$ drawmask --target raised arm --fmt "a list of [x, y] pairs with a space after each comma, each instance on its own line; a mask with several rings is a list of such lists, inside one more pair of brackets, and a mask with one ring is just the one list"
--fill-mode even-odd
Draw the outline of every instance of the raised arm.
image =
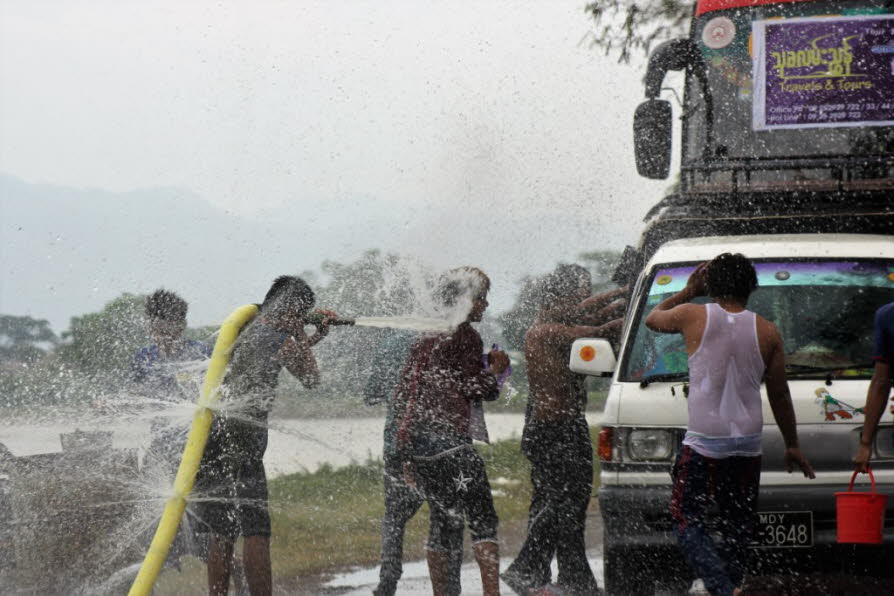
[[569, 306], [552, 309], [541, 313], [538, 317], [541, 321], [563, 323], [569, 320], [586, 325], [598, 325], [607, 320], [616, 318], [616, 312], [626, 306], [626, 301], [624, 297], [628, 291], [628, 285], [624, 287], [594, 295], [579, 303]]
[[705, 281], [707, 264], [703, 263], [691, 274], [684, 289], [659, 303], [649, 314], [644, 323], [650, 330], [663, 333], [676, 333], [683, 332], [685, 327], [690, 321], [697, 307], [687, 304], [695, 298], [705, 294]]
[[629, 290], [629, 286], [624, 286], [613, 290], [596, 294], [582, 301], [577, 307], [582, 308], [597, 310], [600, 309], [614, 301], [625, 296]]
[[776, 327], [766, 322], [763, 331], [770, 345], [769, 360], [765, 376], [768, 399], [775, 421], [781, 432], [785, 445], [784, 462], [789, 473], [793, 472], [793, 464], [797, 464], [801, 469], [805, 477], [813, 479], [815, 475], [814, 471], [799, 447], [796, 424], [796, 418], [786, 377], [784, 353], [782, 339]]
[[596, 316], [600, 321], [611, 321], [624, 316], [628, 302], [626, 298], [622, 298], [612, 302], [606, 306], [602, 307], [597, 311]]
[[280, 349], [280, 356], [284, 365], [290, 373], [298, 379], [305, 388], [313, 388], [319, 385], [320, 377], [316, 361], [311, 349], [311, 345], [306, 335], [297, 338], [293, 336], [288, 338]]
[[616, 338], [623, 325], [623, 319], [617, 319], [604, 325], [596, 326], [572, 326], [555, 323], [537, 323], [526, 333], [526, 341], [530, 340], [536, 342], [554, 346], [569, 346], [575, 339], [586, 338], [600, 338], [609, 339]]

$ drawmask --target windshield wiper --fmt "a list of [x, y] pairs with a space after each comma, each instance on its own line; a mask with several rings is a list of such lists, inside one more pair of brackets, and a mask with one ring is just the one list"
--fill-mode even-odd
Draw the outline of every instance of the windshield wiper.
[[849, 370], [870, 369], [874, 367], [874, 363], [851, 363], [853, 364], [841, 365], [835, 365], [819, 366], [792, 364], [787, 364], [785, 369], [796, 374], [814, 372], [831, 372]]
[[640, 384], [640, 388], [646, 388], [652, 383], [657, 382], [680, 381], [688, 381], [689, 376], [689, 372], [677, 372], [675, 373], [661, 373], [648, 376], [641, 379]]
[[866, 369], [875, 367], [873, 363], [865, 364], [855, 363], [843, 366], [838, 365], [818, 366], [790, 364], [786, 365], [786, 369], [787, 373], [794, 376], [797, 375], [813, 373], [825, 373], [825, 384], [829, 386], [832, 385], [834, 379], [833, 372], [841, 371]]

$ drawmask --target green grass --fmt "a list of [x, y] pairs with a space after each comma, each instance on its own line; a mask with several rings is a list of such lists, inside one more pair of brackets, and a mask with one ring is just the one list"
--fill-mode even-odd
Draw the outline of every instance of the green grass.
[[[367, 406], [358, 395], [347, 394], [319, 399], [305, 397], [297, 399], [293, 396], [284, 395], [275, 401], [274, 412], [276, 417], [309, 419], [320, 418], [355, 417], [385, 417], [385, 405]], [[527, 385], [520, 385], [510, 397], [505, 389], [497, 400], [485, 404], [488, 413], [524, 413], [528, 398]], [[586, 410], [591, 411], [602, 411], [607, 395], [607, 388], [595, 388], [589, 389]]]
[[[380, 543], [380, 525], [384, 512], [381, 460], [334, 469], [325, 465], [313, 473], [299, 473], [276, 478], [269, 483], [272, 528], [271, 555], [275, 585], [290, 592], [318, 584], [322, 575], [358, 566], [374, 566], [378, 562]], [[494, 501], [500, 521], [501, 537], [508, 533], [523, 535], [531, 494], [528, 462], [520, 452], [518, 438], [487, 445], [478, 445], [478, 449], [484, 460], [494, 493]], [[204, 568], [189, 563], [181, 573], [167, 571], [159, 582], [156, 594], [201, 594], [205, 588]], [[428, 513], [426, 504], [407, 526], [405, 541], [405, 560], [419, 559], [424, 556], [424, 544], [428, 529]]]

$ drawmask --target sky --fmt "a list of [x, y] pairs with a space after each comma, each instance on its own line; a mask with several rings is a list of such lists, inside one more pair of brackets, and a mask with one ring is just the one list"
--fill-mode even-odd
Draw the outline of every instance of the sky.
[[[70, 316], [95, 309], [124, 291], [147, 292], [162, 284], [190, 296], [192, 323], [209, 324], [221, 319], [232, 305], [264, 293], [258, 284], [280, 273], [317, 269], [324, 258], [350, 262], [371, 247], [398, 253], [441, 268], [475, 263], [494, 278], [491, 302], [495, 310], [510, 308], [521, 276], [543, 272], [586, 251], [624, 246], [636, 242], [644, 215], [669, 185], [637, 177], [633, 159], [631, 114], [642, 98], [643, 57], [625, 66], [589, 46], [585, 1], [468, 1], [113, 2], [68, 0], [57, 2], [0, 1], [0, 174], [70, 201], [63, 226], [53, 211], [32, 224], [27, 253], [66, 262], [70, 276], [47, 292], [40, 266], [1, 266], [0, 312], [49, 318], [58, 331]], [[165, 246], [132, 245], [114, 236], [96, 246], [95, 215], [87, 206], [95, 195], [150, 202], [169, 200], [172, 192], [200, 202], [237, 228], [254, 231], [235, 242], [218, 237], [182, 212], [164, 221], [129, 222], [148, 238], [165, 238]], [[213, 260], [232, 260], [235, 276], [250, 269], [251, 286], [200, 275]], [[26, 212], [25, 200], [6, 188], [1, 217], [11, 226]], [[0, 246], [7, 255], [24, 253], [23, 239], [4, 226]], [[207, 241], [186, 253], [168, 239], [182, 232]], [[131, 264], [110, 272], [106, 251]], [[67, 229], [66, 244], [38, 240]]]

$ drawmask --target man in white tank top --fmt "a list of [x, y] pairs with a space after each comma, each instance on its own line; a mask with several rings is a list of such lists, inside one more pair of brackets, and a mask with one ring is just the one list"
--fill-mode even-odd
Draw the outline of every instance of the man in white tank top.
[[[815, 478], [814, 472], [798, 446], [795, 416], [785, 374], [783, 342], [775, 325], [745, 308], [751, 293], [758, 285], [754, 266], [742, 255], [725, 253], [696, 269], [684, 289], [656, 306], [644, 323], [655, 332], [683, 334], [689, 359], [690, 382], [688, 400], [689, 421], [683, 445], [673, 469], [672, 513], [675, 533], [685, 558], [712, 595], [741, 594], [747, 554], [756, 512], [760, 475], [762, 417], [760, 385], [765, 380], [768, 400], [786, 446], [784, 460], [789, 473], [797, 463], [807, 478]], [[706, 526], [709, 509], [720, 513], [713, 520], [720, 536], [716, 540]], [[695, 298], [707, 294], [716, 302], [704, 305], [689, 303]]]

